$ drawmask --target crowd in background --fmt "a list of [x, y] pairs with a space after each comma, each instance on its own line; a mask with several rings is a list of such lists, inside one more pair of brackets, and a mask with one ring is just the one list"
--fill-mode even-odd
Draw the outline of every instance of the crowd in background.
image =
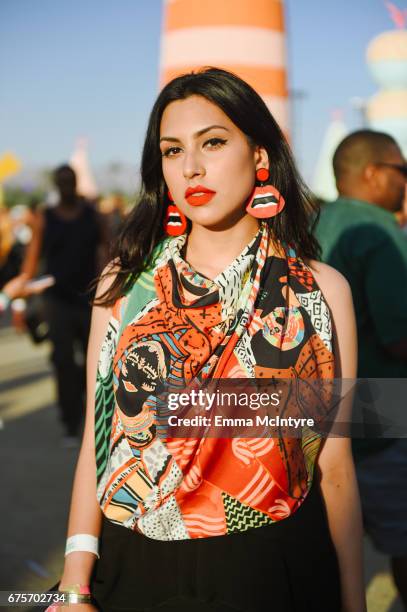
[[[48, 338], [51, 342], [60, 416], [64, 429], [63, 446], [77, 446], [80, 438], [84, 409], [85, 385], [85, 355], [90, 323], [92, 292], [89, 288], [110, 258], [111, 246], [117, 237], [127, 209], [125, 198], [119, 194], [112, 194], [90, 201], [77, 194], [75, 172], [65, 164], [54, 171], [54, 183], [59, 195], [52, 207], [33, 198], [31, 205], [0, 209], [0, 286], [3, 290], [3, 311], [12, 302], [13, 322], [19, 332], [27, 330], [36, 343]], [[351, 287], [355, 307], [359, 348], [358, 378], [407, 378], [407, 217], [406, 192], [407, 164], [397, 144], [390, 136], [363, 129], [345, 138], [336, 151], [333, 162], [339, 197], [335, 203], [322, 203], [321, 215], [315, 231], [322, 248], [322, 260], [339, 270], [347, 279]], [[407, 439], [364, 440], [352, 441], [362, 500], [365, 528], [377, 548], [391, 558], [394, 579], [403, 601], [407, 607]], [[44, 274], [53, 278], [53, 282], [39, 298], [37, 289], [27, 290], [27, 280]]]
[[[83, 420], [85, 392], [85, 357], [90, 324], [91, 304], [94, 291], [92, 285], [110, 258], [111, 246], [116, 238], [126, 212], [126, 203], [123, 196], [116, 193], [90, 200], [77, 193], [76, 174], [70, 166], [64, 165], [56, 169], [53, 176], [57, 198], [50, 198], [52, 204], [33, 198], [29, 206], [23, 205], [0, 209], [0, 287], [3, 296], [0, 306], [5, 311], [10, 301], [12, 322], [17, 331], [21, 333], [28, 332], [35, 344], [49, 338], [52, 347], [51, 356], [57, 384], [58, 403], [63, 429], [62, 446], [75, 447], [79, 445]], [[29, 280], [39, 278], [45, 280], [32, 284]]]

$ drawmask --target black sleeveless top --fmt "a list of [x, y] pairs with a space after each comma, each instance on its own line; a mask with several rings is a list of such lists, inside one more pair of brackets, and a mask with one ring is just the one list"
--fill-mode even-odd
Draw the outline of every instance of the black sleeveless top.
[[74, 303], [88, 304], [90, 297], [87, 286], [95, 279], [97, 273], [96, 262], [97, 248], [101, 241], [99, 221], [97, 217], [98, 213], [88, 203], [84, 202], [82, 211], [75, 219], [69, 220], [63, 219], [52, 209], [47, 209], [45, 213], [45, 222], [42, 251], [45, 265], [44, 273], [53, 275], [56, 279], [56, 284], [46, 292], [49, 294]]

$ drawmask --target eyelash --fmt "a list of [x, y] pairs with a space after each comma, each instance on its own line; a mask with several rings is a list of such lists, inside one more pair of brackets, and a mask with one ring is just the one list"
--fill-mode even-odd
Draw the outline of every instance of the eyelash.
[[[205, 145], [209, 143], [215, 143], [215, 145], [210, 149], [217, 149], [226, 144], [227, 140], [221, 138], [215, 137], [206, 141], [204, 144]], [[169, 147], [169, 148], [165, 150], [162, 154], [163, 157], [173, 157], [177, 154], [171, 154], [172, 151], [181, 149], [179, 148], [181, 147]]]

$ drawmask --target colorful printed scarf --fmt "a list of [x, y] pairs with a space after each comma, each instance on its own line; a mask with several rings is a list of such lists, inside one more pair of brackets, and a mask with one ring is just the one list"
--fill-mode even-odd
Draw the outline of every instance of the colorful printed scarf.
[[208, 379], [334, 379], [330, 312], [310, 270], [292, 249], [284, 249], [271, 241], [267, 223], [262, 223], [257, 236], [223, 272], [212, 281], [198, 273], [181, 258], [186, 236], [167, 239], [158, 247], [153, 267], [140, 275], [129, 293], [115, 304], [98, 365], [96, 392], [95, 432], [97, 475], [97, 496], [103, 512], [111, 521], [159, 540], [177, 540], [224, 535], [270, 524], [287, 517], [302, 504], [311, 486], [314, 466], [321, 440], [320, 435], [305, 427], [298, 438], [163, 438], [160, 434], [160, 412], [159, 391], [164, 383], [176, 389], [185, 389], [191, 381], [203, 382]]

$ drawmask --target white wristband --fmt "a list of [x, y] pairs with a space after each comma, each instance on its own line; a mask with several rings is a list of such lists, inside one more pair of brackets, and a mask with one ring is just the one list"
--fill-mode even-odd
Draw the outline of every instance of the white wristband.
[[11, 303], [11, 309], [15, 312], [24, 312], [26, 309], [26, 303], [25, 299], [21, 298], [16, 298], [18, 299], [14, 299]]
[[65, 553], [65, 557], [73, 552], [90, 552], [94, 554], [99, 558], [98, 545], [99, 539], [93, 535], [87, 534], [75, 534], [67, 539]]

